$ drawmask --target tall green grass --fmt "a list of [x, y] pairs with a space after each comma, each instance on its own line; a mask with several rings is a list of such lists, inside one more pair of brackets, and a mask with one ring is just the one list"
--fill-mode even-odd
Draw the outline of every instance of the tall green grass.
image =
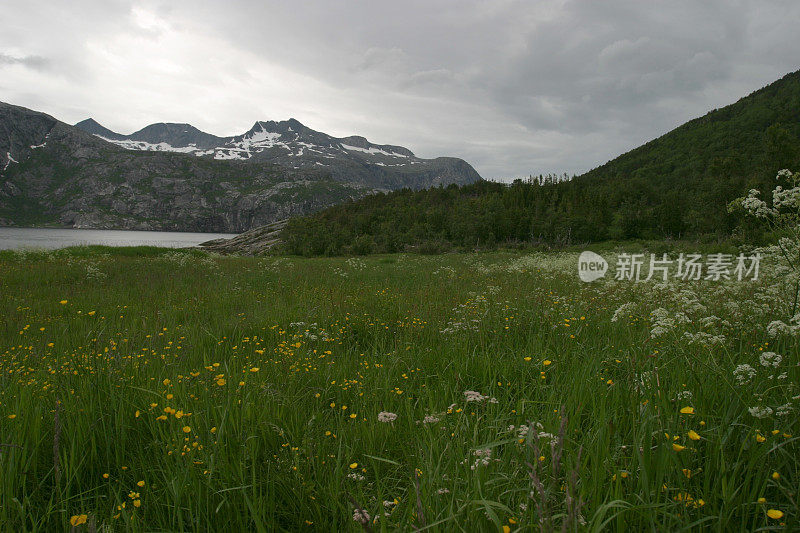
[[[759, 328], [741, 326], [720, 346], [687, 348], [678, 336], [652, 339], [646, 315], [610, 322], [616, 307], [652, 289], [580, 283], [571, 255], [529, 257], [514, 253], [425, 257], [402, 255], [349, 259], [241, 258], [142, 250], [132, 253], [87, 251], [0, 255], [0, 531], [55, 531], [71, 529], [70, 519], [85, 514], [86, 523], [76, 527], [130, 531], [325, 531], [362, 529], [353, 517], [356, 507], [368, 511], [372, 530], [475, 531], [561, 529], [589, 530], [798, 529], [798, 416], [757, 420], [748, 413], [753, 393], [736, 386], [731, 375], [737, 364], [756, 361], [765, 344], [784, 355], [789, 384], [798, 384], [796, 340], [770, 341]], [[478, 391], [485, 399], [467, 403], [464, 391]], [[398, 414], [394, 423], [377, 421], [382, 411]], [[780, 520], [767, 517], [769, 508], [786, 513]], [[532, 423], [534, 428], [521, 437], [518, 427]], [[691, 399], [676, 399], [688, 389]]]

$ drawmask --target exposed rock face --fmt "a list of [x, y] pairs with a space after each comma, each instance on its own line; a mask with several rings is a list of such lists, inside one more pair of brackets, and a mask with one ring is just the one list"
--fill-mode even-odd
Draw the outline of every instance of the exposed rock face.
[[200, 247], [206, 250], [224, 254], [255, 255], [263, 254], [281, 242], [279, 235], [282, 229], [286, 226], [287, 220], [282, 220], [274, 223], [256, 228], [248, 231], [229, 239], [217, 239], [201, 243]]
[[114, 133], [90, 119], [72, 127], [44, 114], [0, 102], [0, 223], [7, 225], [56, 225], [69, 227], [224, 232], [237, 233], [379, 191], [405, 187], [417, 188], [440, 184], [472, 182], [480, 178], [470, 165], [456, 158], [418, 159], [406, 148], [372, 144], [360, 137], [336, 139], [305, 127], [297, 121], [258, 122], [247, 134], [223, 139], [200, 131], [187, 124], [153, 124], [129, 136]]
[[0, 103], [0, 172], [5, 172], [13, 164], [27, 159], [34, 150], [44, 147], [47, 140], [48, 135], [57, 122], [53, 117], [23, 108]]

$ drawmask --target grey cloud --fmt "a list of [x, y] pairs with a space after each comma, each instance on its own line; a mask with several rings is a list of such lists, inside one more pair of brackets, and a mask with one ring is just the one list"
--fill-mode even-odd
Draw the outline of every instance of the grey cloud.
[[44, 111], [72, 122], [91, 115], [115, 128], [130, 132], [150, 121], [171, 120], [194, 123], [218, 134], [234, 134], [257, 119], [295, 118], [336, 135], [359, 134], [381, 143], [404, 144], [422, 156], [453, 155], [465, 158], [486, 178], [511, 178], [539, 172], [582, 172], [714, 108], [721, 107], [798, 68], [800, 3], [790, 0], [653, 0], [563, 0], [552, 2], [509, 0], [310, 1], [286, 2], [155, 0], [82, 1], [66, 7], [48, 2], [12, 0], [11, 21], [0, 37], [0, 68], [11, 64], [7, 58], [48, 58], [50, 63], [25, 69], [5, 69], [0, 98], [20, 105], [47, 102]]
[[41, 70], [46, 68], [50, 65], [50, 61], [46, 58], [39, 56], [31, 56], [17, 57], [8, 54], [0, 53], [0, 65], [22, 65], [26, 67]]

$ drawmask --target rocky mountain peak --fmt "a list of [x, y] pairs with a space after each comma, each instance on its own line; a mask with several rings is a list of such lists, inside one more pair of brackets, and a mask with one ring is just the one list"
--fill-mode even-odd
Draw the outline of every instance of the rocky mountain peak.
[[75, 127], [93, 135], [105, 138], [106, 139], [121, 140], [125, 138], [125, 136], [118, 134], [107, 128], [106, 128], [92, 118], [88, 118], [74, 125]]

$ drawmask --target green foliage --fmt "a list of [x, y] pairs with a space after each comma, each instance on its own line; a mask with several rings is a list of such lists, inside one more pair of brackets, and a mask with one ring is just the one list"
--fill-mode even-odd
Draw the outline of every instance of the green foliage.
[[552, 246], [609, 240], [680, 238], [705, 239], [733, 238], [741, 242], [760, 242], [764, 234], [756, 224], [726, 210], [727, 203], [750, 188], [765, 189], [780, 168], [796, 168], [800, 161], [800, 124], [796, 116], [800, 103], [800, 72], [793, 73], [723, 109], [715, 110], [572, 180], [543, 175], [507, 185], [486, 182], [416, 191], [405, 190], [376, 195], [334, 207], [311, 216], [291, 221], [284, 233], [287, 252], [302, 255], [332, 255], [353, 253], [357, 238], [361, 249], [370, 238], [375, 252], [387, 252], [430, 248], [491, 249], [499, 246], [546, 244]]

